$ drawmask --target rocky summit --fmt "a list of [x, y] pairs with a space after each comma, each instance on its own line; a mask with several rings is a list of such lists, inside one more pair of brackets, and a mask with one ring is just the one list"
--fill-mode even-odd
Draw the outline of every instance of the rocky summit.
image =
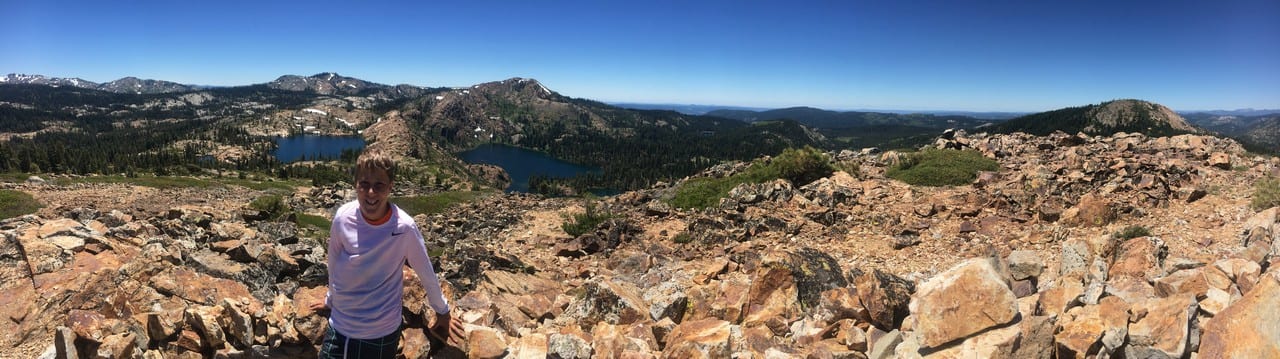
[[[1196, 135], [1159, 137], [1122, 133], [1104, 136], [1056, 133], [1047, 136], [949, 133], [931, 146], [977, 150], [1000, 163], [1000, 171], [981, 173], [971, 185], [921, 188], [884, 177], [885, 169], [903, 156], [896, 152], [846, 151], [829, 154], [842, 162], [858, 164], [856, 173], [839, 172], [800, 186], [783, 180], [738, 186], [714, 208], [681, 211], [665, 203], [683, 180], [596, 200], [505, 194], [488, 196], [438, 214], [416, 216], [456, 314], [466, 322], [466, 339], [440, 355], [481, 358], [675, 357], [954, 358], [1170, 357], [1231, 358], [1280, 356], [1280, 274], [1273, 268], [1280, 240], [1279, 207], [1257, 211], [1248, 206], [1255, 180], [1280, 174], [1278, 159], [1252, 155], [1232, 140]], [[0, 184], [30, 194], [47, 205], [36, 214], [0, 220], [0, 355], [8, 357], [198, 358], [203, 357], [314, 357], [327, 320], [307, 307], [325, 296], [326, 275], [324, 235], [246, 208], [259, 191], [236, 186], [163, 189], [116, 184], [58, 184], [58, 180]], [[422, 330], [428, 309], [415, 280], [407, 280], [403, 348], [406, 357], [423, 357], [430, 345]], [[303, 213], [325, 213], [353, 194], [342, 187], [300, 188], [284, 202]], [[560, 225], [590, 205], [614, 216], [580, 236], [569, 237]], [[744, 164], [724, 164], [693, 177], [723, 177], [744, 169]], [[1121, 234], [1134, 226], [1148, 230], [1133, 236]]]

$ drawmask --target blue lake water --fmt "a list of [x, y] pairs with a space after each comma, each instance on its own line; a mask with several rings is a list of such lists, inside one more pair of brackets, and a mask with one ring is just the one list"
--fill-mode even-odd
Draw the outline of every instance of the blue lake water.
[[277, 148], [274, 154], [278, 161], [289, 163], [298, 161], [305, 157], [310, 158], [318, 157], [326, 159], [337, 159], [345, 149], [361, 150], [366, 145], [361, 137], [344, 136], [298, 135], [300, 136], [280, 137], [276, 138]]
[[529, 150], [500, 144], [485, 144], [473, 149], [457, 154], [464, 162], [474, 164], [490, 164], [503, 168], [511, 178], [512, 182], [506, 190], [508, 192], [529, 192], [529, 178], [535, 174], [552, 177], [563, 178], [572, 177], [579, 174], [599, 171], [599, 169], [575, 164], [551, 157], [544, 153]]

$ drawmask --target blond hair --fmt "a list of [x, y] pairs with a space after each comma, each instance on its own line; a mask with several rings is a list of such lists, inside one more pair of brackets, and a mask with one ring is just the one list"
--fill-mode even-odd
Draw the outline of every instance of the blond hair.
[[390, 181], [394, 183], [397, 165], [395, 160], [390, 156], [378, 150], [365, 150], [358, 158], [353, 172], [353, 178], [357, 181], [360, 173], [367, 170], [380, 169], [386, 172]]

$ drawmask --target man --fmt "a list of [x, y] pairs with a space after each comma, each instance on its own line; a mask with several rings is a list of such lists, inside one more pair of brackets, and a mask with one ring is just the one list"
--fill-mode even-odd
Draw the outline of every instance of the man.
[[321, 358], [394, 358], [400, 351], [401, 322], [403, 287], [402, 269], [406, 261], [418, 275], [436, 317], [429, 333], [441, 340], [463, 337], [461, 322], [453, 318], [425, 248], [423, 238], [413, 218], [389, 202], [396, 170], [396, 161], [383, 153], [373, 150], [362, 153], [357, 160], [354, 177], [358, 200], [343, 205], [335, 212], [330, 234], [327, 257], [329, 276], [328, 292], [324, 302], [311, 304], [313, 309], [330, 309], [329, 324], [320, 353]]

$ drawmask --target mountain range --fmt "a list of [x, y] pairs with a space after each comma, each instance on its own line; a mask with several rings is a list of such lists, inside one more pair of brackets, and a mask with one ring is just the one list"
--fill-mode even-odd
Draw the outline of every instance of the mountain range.
[[32, 84], [54, 86], [69, 86], [118, 93], [149, 94], [183, 92], [198, 90], [202, 86], [179, 84], [180, 83], [159, 80], [141, 79], [134, 77], [127, 77], [101, 84], [77, 78], [70, 78], [48, 77], [41, 75], [35, 75], [15, 74], [11, 73], [4, 77], [0, 77], [0, 84]]
[[1187, 119], [1162, 105], [1140, 100], [1121, 100], [1026, 115], [1004, 121], [957, 115], [907, 114], [883, 112], [836, 111], [799, 107], [763, 111], [722, 109], [697, 116], [670, 110], [632, 109], [561, 95], [534, 79], [514, 78], [455, 88], [379, 84], [333, 73], [322, 73], [309, 76], [285, 75], [267, 83], [232, 87], [203, 87], [129, 77], [101, 84], [80, 79], [11, 74], [0, 81], [0, 141], [9, 141], [0, 154], [0, 171], [37, 169], [78, 173], [119, 173], [131, 168], [161, 172], [224, 168], [282, 173], [299, 169], [270, 160], [275, 137], [302, 134], [361, 136], [373, 146], [382, 147], [416, 161], [407, 172], [412, 181], [443, 189], [501, 185], [492, 170], [465, 165], [452, 154], [485, 143], [507, 144], [543, 152], [558, 158], [603, 169], [603, 173], [576, 179], [555, 181], [550, 187], [630, 189], [680, 178], [722, 162], [777, 154], [786, 148], [808, 146], [828, 150], [867, 148], [916, 148], [952, 128], [980, 131], [1045, 134], [1057, 131], [1103, 135], [1119, 132], [1140, 132], [1155, 136], [1215, 132], [1240, 139], [1263, 153], [1280, 151], [1277, 116], [1242, 117], [1194, 115]]

